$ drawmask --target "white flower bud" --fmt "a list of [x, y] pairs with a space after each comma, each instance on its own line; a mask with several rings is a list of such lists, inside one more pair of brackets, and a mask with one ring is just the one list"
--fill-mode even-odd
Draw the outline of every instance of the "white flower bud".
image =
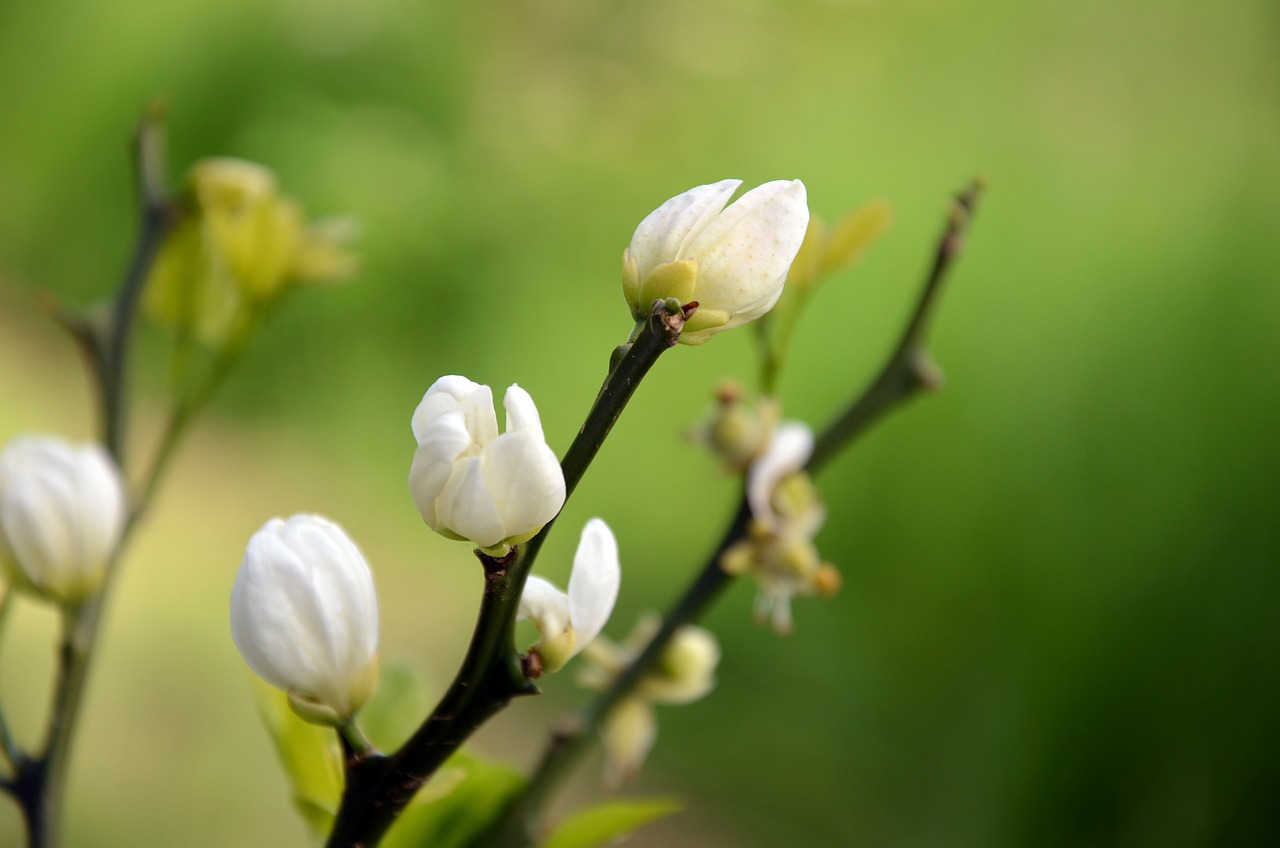
[[744, 324], [763, 315], [779, 300], [789, 267], [803, 242], [809, 218], [805, 187], [799, 180], [768, 182], [750, 191], [726, 208], [726, 204], [742, 181], [727, 180], [694, 188], [666, 201], [640, 223], [623, 258], [623, 292], [637, 321], [648, 317], [654, 299], [674, 297], [683, 304], [695, 300], [700, 306], [684, 327], [680, 342], [700, 345], [716, 333]]
[[535, 648], [547, 673], [557, 671], [599, 635], [612, 612], [620, 587], [620, 565], [616, 540], [606, 522], [594, 517], [584, 527], [575, 557], [567, 595], [542, 577], [530, 576], [526, 582], [519, 606], [519, 619], [533, 619], [541, 637]]
[[128, 496], [121, 475], [110, 455], [99, 444], [74, 445], [59, 438], [30, 436], [14, 439], [0, 454], [0, 562], [6, 563], [18, 583], [62, 604], [76, 604], [100, 587], [125, 528]]
[[503, 398], [508, 420], [505, 432], [499, 436], [490, 388], [459, 376], [442, 377], [429, 388], [412, 417], [412, 428], [418, 444], [409, 475], [411, 494], [428, 526], [449, 538], [470, 541], [487, 551], [505, 553], [507, 546], [528, 540], [559, 512], [566, 498], [565, 479], [555, 454], [546, 444], [537, 409], [529, 394], [514, 383]]
[[371, 573], [362, 553], [339, 526], [321, 516], [302, 514], [269, 520], [250, 540], [232, 591], [230, 620], [233, 640], [249, 667], [267, 682], [289, 693], [291, 706], [303, 718], [320, 724], [337, 724], [353, 716], [373, 692], [377, 678], [378, 606]]

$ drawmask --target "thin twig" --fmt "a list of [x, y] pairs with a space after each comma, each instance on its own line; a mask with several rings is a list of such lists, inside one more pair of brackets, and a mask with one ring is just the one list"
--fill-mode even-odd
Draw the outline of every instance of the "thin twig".
[[[657, 662], [678, 628], [699, 618], [734, 578], [721, 568], [722, 554], [746, 535], [751, 513], [744, 493], [733, 520], [713, 554], [665, 616], [660, 630], [652, 637], [640, 655], [601, 693], [572, 719], [562, 722], [551, 738], [525, 789], [512, 801], [481, 844], [485, 848], [522, 848], [537, 841], [546, 805], [576, 759], [587, 749], [597, 729], [608, 715]], [[977, 180], [957, 196], [918, 301], [901, 338], [880, 373], [851, 406], [822, 433], [807, 468], [815, 472], [883, 414], [923, 388], [930, 386], [926, 369], [931, 363], [924, 349], [927, 323], [940, 291], [943, 278], [962, 247], [962, 239], [982, 186]]]
[[126, 408], [124, 400], [127, 350], [131, 337], [131, 329], [143, 288], [153, 263], [175, 216], [164, 185], [166, 170], [162, 116], [163, 108], [154, 105], [141, 122], [135, 137], [134, 150], [140, 211], [140, 229], [134, 252], [116, 297], [109, 327], [102, 345], [101, 377], [104, 444], [120, 466], [124, 468], [124, 435]]

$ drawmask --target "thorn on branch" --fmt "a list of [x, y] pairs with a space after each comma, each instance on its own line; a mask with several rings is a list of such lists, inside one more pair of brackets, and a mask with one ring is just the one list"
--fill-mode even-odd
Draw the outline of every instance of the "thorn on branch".
[[540, 654], [535, 647], [530, 649], [527, 654], [521, 656], [521, 669], [525, 677], [531, 681], [540, 679], [544, 670], [543, 662]]

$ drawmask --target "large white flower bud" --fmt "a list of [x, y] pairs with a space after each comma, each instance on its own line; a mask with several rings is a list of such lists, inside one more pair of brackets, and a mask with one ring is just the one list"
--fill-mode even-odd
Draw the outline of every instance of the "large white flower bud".
[[59, 438], [30, 436], [14, 439], [0, 454], [0, 562], [5, 562], [18, 583], [62, 604], [76, 604], [100, 587], [126, 524], [127, 496], [121, 474], [108, 453], [99, 444], [74, 445]]
[[575, 556], [567, 593], [535, 574], [527, 579], [519, 605], [519, 618], [533, 620], [541, 637], [534, 649], [540, 658], [542, 671], [555, 672], [599, 636], [613, 609], [620, 588], [620, 566], [617, 541], [604, 520], [593, 518], [584, 527]]
[[378, 621], [376, 596], [370, 569], [358, 548], [339, 526], [321, 516], [302, 514], [285, 519], [271, 519], [250, 540], [231, 594], [231, 629], [234, 642], [250, 668], [267, 682], [289, 693], [291, 707], [306, 720], [323, 724], [337, 724], [353, 716], [374, 691], [378, 672], [377, 655]]
[[805, 186], [798, 180], [769, 182], [754, 188], [726, 208], [726, 204], [742, 181], [727, 180], [694, 188], [666, 201], [641, 222], [623, 256], [623, 292], [636, 320], [647, 318], [654, 300], [673, 297], [683, 304], [696, 300], [699, 308], [684, 326], [680, 341], [689, 344], [701, 344], [717, 333], [763, 316], [779, 299], [789, 268], [803, 241], [809, 218]]
[[565, 479], [555, 454], [546, 444], [537, 409], [530, 395], [514, 383], [503, 398], [507, 416], [506, 431], [499, 436], [490, 388], [459, 376], [445, 376], [436, 381], [427, 391], [412, 417], [412, 428], [418, 444], [409, 475], [411, 494], [427, 525], [446, 537], [470, 541], [483, 549], [505, 553], [507, 546], [528, 540], [559, 512], [566, 498]]

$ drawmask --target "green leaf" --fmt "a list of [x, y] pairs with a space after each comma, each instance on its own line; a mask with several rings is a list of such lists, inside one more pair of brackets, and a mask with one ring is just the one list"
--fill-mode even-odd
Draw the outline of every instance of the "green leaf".
[[892, 219], [892, 207], [886, 200], [874, 200], [859, 207], [844, 216], [832, 227], [825, 251], [820, 263], [819, 277], [826, 276], [854, 263], [871, 243], [887, 229]]
[[614, 843], [644, 825], [680, 810], [683, 805], [678, 800], [670, 798], [657, 798], [633, 801], [621, 800], [608, 802], [579, 811], [559, 826], [542, 845], [542, 848], [594, 848]]
[[458, 752], [443, 765], [393, 827], [382, 844], [386, 848], [464, 848], [484, 833], [513, 797], [523, 788], [525, 781], [521, 775], [507, 766], [485, 761], [464, 752]]
[[317, 841], [322, 840], [331, 828], [341, 795], [343, 783], [341, 750], [334, 730], [305, 722], [289, 708], [287, 695], [254, 677], [254, 696], [262, 719], [272, 739], [293, 793], [293, 802]]

